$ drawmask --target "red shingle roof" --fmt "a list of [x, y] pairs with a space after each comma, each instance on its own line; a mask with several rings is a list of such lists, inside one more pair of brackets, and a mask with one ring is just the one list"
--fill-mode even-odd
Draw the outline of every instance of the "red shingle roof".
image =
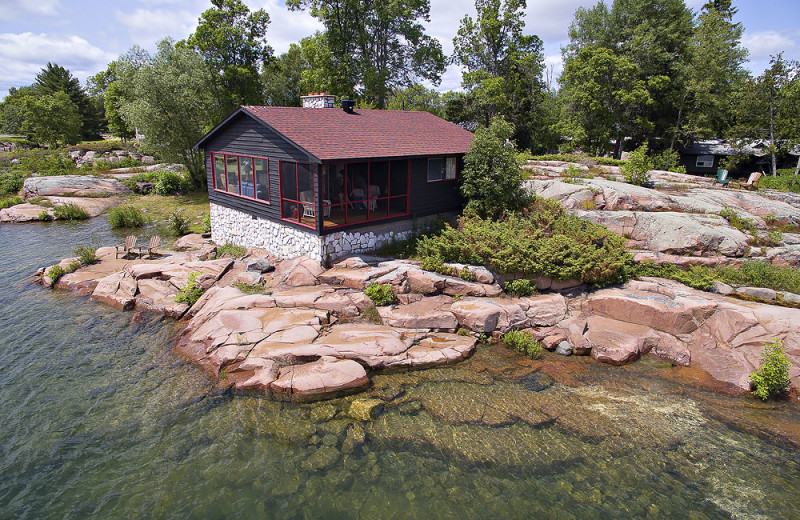
[[242, 108], [321, 160], [438, 155], [466, 153], [473, 137], [472, 133], [427, 112], [419, 111], [374, 110], [358, 109], [352, 115], [337, 108], [315, 108], [244, 106]]

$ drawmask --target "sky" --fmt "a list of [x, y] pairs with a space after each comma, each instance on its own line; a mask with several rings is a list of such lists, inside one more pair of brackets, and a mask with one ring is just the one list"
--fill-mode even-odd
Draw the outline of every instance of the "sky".
[[[153, 52], [156, 42], [168, 35], [177, 40], [186, 38], [192, 33], [202, 12], [211, 6], [210, 0], [128, 0], [124, 2], [100, 0], [0, 0], [0, 100], [6, 96], [9, 88], [30, 85], [38, 72], [50, 61], [66, 67], [85, 85], [86, 78], [106, 68], [107, 64], [135, 44]], [[734, 2], [739, 11], [735, 20], [744, 25], [742, 43], [750, 52], [747, 67], [757, 76], [768, 66], [770, 57], [782, 51], [786, 59], [800, 59], [800, 0], [739, 0]], [[560, 50], [568, 41], [568, 28], [578, 7], [592, 7], [598, 0], [527, 0], [525, 33], [538, 35], [544, 42], [546, 64], [557, 78], [562, 68]], [[307, 13], [288, 11], [283, 0], [244, 0], [251, 10], [264, 8], [272, 17], [266, 37], [277, 54], [285, 52], [290, 44], [321, 29], [321, 24]], [[431, 13], [426, 32], [440, 41], [446, 54], [451, 54], [460, 19], [467, 13], [474, 15], [473, 0], [431, 0]], [[450, 65], [437, 88], [440, 92], [460, 88], [461, 75], [458, 67]], [[706, 0], [686, 0], [689, 7], [697, 11]]]

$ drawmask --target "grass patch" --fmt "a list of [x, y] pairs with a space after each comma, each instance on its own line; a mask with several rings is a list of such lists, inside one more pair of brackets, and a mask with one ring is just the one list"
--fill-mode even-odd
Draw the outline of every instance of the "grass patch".
[[5, 209], [17, 205], [25, 203], [25, 201], [22, 197], [18, 196], [9, 197], [0, 199], [0, 209]]
[[[148, 222], [154, 223], [161, 222], [163, 226], [174, 212], [181, 211], [182, 216], [190, 222], [189, 230], [193, 232], [201, 232], [203, 227], [203, 217], [210, 213], [207, 192], [203, 191], [170, 196], [161, 196], [156, 194], [140, 195], [128, 195], [128, 201], [126, 205], [136, 208], [144, 214]], [[165, 229], [165, 235], [171, 234]]]
[[85, 220], [89, 218], [89, 214], [82, 208], [72, 203], [69, 203], [64, 205], [54, 207], [53, 211], [56, 219], [61, 220], [67, 220], [71, 221], [76, 220]]
[[146, 221], [145, 216], [142, 211], [133, 206], [127, 205], [110, 208], [107, 214], [106, 218], [112, 228], [138, 228], [144, 225]]
[[246, 247], [237, 245], [231, 243], [227, 243], [217, 248], [216, 258], [221, 258], [226, 255], [235, 258], [240, 258], [246, 255], [247, 249]]
[[375, 305], [373, 304], [365, 308], [362, 314], [362, 318], [366, 321], [374, 324], [383, 325], [383, 321]]
[[243, 282], [236, 282], [232, 285], [237, 288], [241, 291], [246, 294], [271, 294], [271, 291], [267, 289], [265, 285], [261, 283], [250, 284]]

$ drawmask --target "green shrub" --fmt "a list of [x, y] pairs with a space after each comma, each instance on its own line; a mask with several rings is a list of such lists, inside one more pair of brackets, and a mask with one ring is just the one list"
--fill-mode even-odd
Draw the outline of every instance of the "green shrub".
[[731, 226], [743, 232], [753, 235], [757, 234], [757, 230], [752, 219], [744, 218], [740, 216], [732, 209], [726, 206], [720, 211], [720, 216], [728, 221]]
[[666, 278], [678, 281], [690, 287], [700, 290], [707, 290], [718, 278], [714, 273], [713, 269], [701, 266], [690, 266], [688, 270], [683, 270], [673, 264], [662, 264], [658, 265], [648, 260], [631, 267], [630, 276], [638, 278], [647, 277], [657, 277]]
[[759, 182], [760, 187], [765, 188], [769, 188], [789, 192], [800, 193], [800, 176], [794, 176], [794, 169], [783, 169], [778, 171], [778, 175], [774, 176], [768, 175], [762, 176]]
[[70, 262], [65, 270], [65, 273], [71, 273], [77, 271], [81, 266], [81, 262], [75, 261], [71, 262]]
[[43, 209], [38, 215], [37, 217], [38, 221], [44, 222], [48, 222], [53, 220], [54, 217], [45, 209]]
[[187, 285], [183, 288], [179, 290], [175, 297], [175, 302], [182, 303], [186, 303], [189, 307], [193, 306], [206, 290], [196, 281], [198, 276], [202, 275], [202, 272], [198, 271], [194, 271], [189, 274]]
[[503, 335], [503, 343], [508, 347], [516, 351], [533, 359], [536, 359], [540, 357], [542, 350], [542, 346], [540, 342], [532, 337], [529, 333], [523, 331], [511, 330]]
[[781, 340], [775, 339], [771, 342], [765, 342], [761, 367], [749, 377], [751, 385], [752, 393], [764, 401], [785, 391], [788, 387], [790, 382], [789, 375], [789, 369], [791, 364], [787, 356]]
[[0, 200], [0, 209], [5, 209], [17, 205], [25, 203], [25, 201], [22, 197], [18, 196], [12, 196], [14, 197], [7, 198]]
[[5, 172], [0, 171], [0, 195], [17, 194], [23, 186], [25, 178], [28, 176], [20, 172], [11, 171], [3, 173]]
[[88, 245], [80, 245], [73, 250], [73, 254], [79, 257], [80, 264], [89, 265], [97, 262], [96, 252], [95, 248]]
[[593, 174], [587, 171], [582, 170], [581, 168], [573, 164], [565, 169], [562, 175], [565, 181], [569, 182], [573, 182], [577, 179], [590, 179], [595, 178]]
[[478, 281], [476, 276], [473, 272], [466, 268], [464, 268], [458, 274], [461, 279], [468, 282], [474, 282]]
[[649, 171], [653, 169], [653, 165], [647, 155], [647, 144], [643, 144], [631, 153], [627, 162], [621, 166], [622, 173], [624, 174], [626, 182], [639, 186], [641, 186], [650, 181]]
[[51, 267], [51, 268], [47, 270], [46, 275], [51, 281], [50, 287], [54, 286], [59, 279], [67, 273], [60, 265], [56, 265]]
[[211, 218], [210, 213], [207, 213], [204, 217], [201, 229], [201, 233], [210, 233], [211, 231]]
[[145, 224], [145, 216], [139, 209], [133, 206], [118, 206], [110, 209], [107, 214], [106, 218], [112, 228], [138, 228]]
[[589, 160], [601, 165], [618, 166], [622, 166], [626, 161], [605, 157], [597, 157], [568, 153], [561, 154], [550, 154], [534, 156], [530, 159], [541, 161], [558, 161], [580, 163], [580, 162]]
[[510, 139], [514, 132], [514, 126], [498, 116], [493, 118], [488, 128], [479, 128], [475, 134], [468, 151], [464, 158], [464, 165], [460, 175], [460, 187], [461, 193], [467, 201], [467, 206], [482, 216], [487, 217], [497, 216], [506, 211], [520, 209], [526, 204], [527, 193], [521, 188], [523, 180], [522, 172], [516, 156], [516, 151]]
[[378, 284], [373, 282], [368, 285], [364, 292], [372, 301], [377, 306], [383, 306], [390, 305], [396, 302], [396, 297], [392, 290], [391, 284]]
[[653, 169], [668, 171], [679, 173], [686, 173], [686, 168], [679, 164], [680, 156], [676, 150], [672, 149], [666, 149], [661, 152], [653, 155], [652, 162]]
[[522, 278], [509, 281], [504, 284], [504, 291], [508, 294], [520, 297], [532, 295], [536, 290], [535, 285], [531, 280]]
[[184, 179], [180, 174], [168, 171], [164, 171], [158, 173], [158, 174], [154, 190], [156, 194], [164, 196], [171, 195], [183, 190], [186, 184]]
[[429, 264], [449, 262], [486, 266], [496, 273], [505, 274], [519, 273], [528, 278], [543, 276], [560, 281], [573, 279], [597, 286], [624, 282], [627, 278], [625, 267], [633, 263], [621, 237], [600, 226], [566, 213], [558, 202], [535, 197], [523, 212], [507, 214], [502, 220], [486, 219], [467, 212], [460, 219], [456, 228], [448, 225], [436, 236], [422, 238], [418, 245], [418, 254], [423, 260], [423, 269]]
[[189, 233], [191, 223], [189, 218], [185, 217], [181, 211], [174, 211], [167, 217], [167, 223], [169, 234], [180, 237]]
[[54, 207], [53, 209], [56, 219], [63, 220], [85, 220], [89, 218], [88, 213], [82, 208], [72, 203], [70, 203], [63, 205]]
[[243, 246], [236, 245], [231, 243], [227, 243], [217, 247], [216, 258], [220, 258], [227, 254], [231, 257], [235, 258], [239, 258], [244, 256], [247, 252], [247, 248]]
[[19, 163], [12, 166], [10, 171], [24, 179], [34, 173], [39, 175], [46, 176], [72, 175], [78, 173], [77, 168], [73, 160], [63, 152], [46, 150], [31, 150], [18, 157]]
[[469, 336], [471, 335], [469, 330], [465, 328], [459, 328], [456, 332], [457, 335], [462, 336]]

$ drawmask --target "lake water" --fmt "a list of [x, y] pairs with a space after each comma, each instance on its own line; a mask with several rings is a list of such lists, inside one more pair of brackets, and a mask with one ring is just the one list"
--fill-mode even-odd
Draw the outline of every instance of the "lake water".
[[725, 396], [684, 384], [692, 374], [649, 359], [624, 367], [599, 366], [590, 359], [549, 356], [534, 363], [497, 346], [482, 346], [468, 361], [453, 367], [376, 376], [370, 394], [387, 400], [386, 410], [374, 422], [357, 423], [344, 415], [352, 396], [318, 404], [292, 404], [251, 396], [231, 396], [216, 389], [202, 371], [172, 352], [172, 339], [178, 329], [172, 320], [149, 314], [124, 313], [70, 294], [46, 291], [28, 280], [37, 267], [68, 257], [75, 245], [94, 242], [106, 245], [120, 241], [100, 218], [83, 224], [0, 225], [0, 518], [59, 519], [112, 518], [482, 518], [692, 518], [800, 518], [800, 451], [786, 438], [800, 439], [800, 408], [792, 402], [761, 404], [750, 399]]

